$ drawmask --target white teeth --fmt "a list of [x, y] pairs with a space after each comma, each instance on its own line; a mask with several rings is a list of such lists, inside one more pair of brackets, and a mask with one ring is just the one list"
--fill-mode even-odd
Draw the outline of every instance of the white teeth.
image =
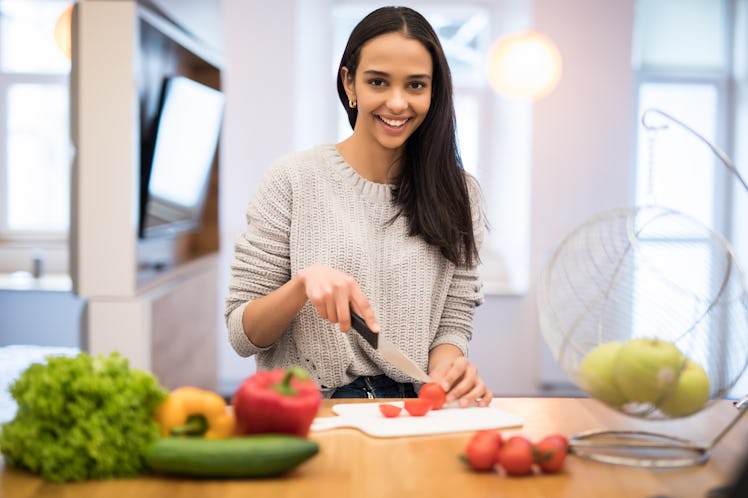
[[408, 119], [402, 120], [393, 120], [385, 118], [380, 116], [380, 119], [384, 122], [390, 126], [395, 127], [399, 127], [405, 124], [407, 120]]

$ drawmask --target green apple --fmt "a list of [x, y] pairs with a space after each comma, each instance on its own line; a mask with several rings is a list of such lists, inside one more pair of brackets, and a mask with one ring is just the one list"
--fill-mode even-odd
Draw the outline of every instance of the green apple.
[[655, 403], [673, 386], [685, 364], [686, 358], [673, 343], [656, 338], [637, 338], [626, 341], [622, 346], [616, 358], [613, 375], [616, 383], [624, 396], [630, 401]]
[[706, 404], [710, 397], [710, 385], [708, 376], [704, 368], [695, 362], [688, 360], [684, 369], [681, 373], [675, 386], [672, 391], [657, 405], [663, 413], [671, 417], [684, 417], [697, 412]]
[[628, 401], [616, 385], [613, 375], [613, 368], [617, 356], [622, 346], [622, 342], [607, 342], [599, 345], [587, 353], [582, 360], [577, 374], [578, 385], [591, 396], [613, 407], [619, 407]]

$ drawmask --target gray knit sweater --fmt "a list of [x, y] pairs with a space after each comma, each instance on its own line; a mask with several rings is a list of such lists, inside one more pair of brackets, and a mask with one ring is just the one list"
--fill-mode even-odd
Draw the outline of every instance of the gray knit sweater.
[[[246, 303], [278, 288], [301, 270], [313, 264], [326, 264], [353, 276], [372, 306], [384, 335], [423, 368], [427, 368], [429, 351], [439, 344], [448, 343], [459, 347], [465, 355], [472, 335], [473, 308], [484, 301], [477, 269], [457, 267], [442, 256], [438, 249], [419, 238], [409, 236], [403, 215], [390, 223], [397, 210], [392, 200], [392, 186], [367, 181], [351, 168], [333, 144], [287, 155], [274, 162], [264, 176], [247, 210], [247, 231], [237, 238], [225, 313], [230, 342], [240, 356], [256, 355], [257, 368], [261, 370], [299, 365], [307, 369], [323, 390], [329, 392], [354, 380], [357, 376], [385, 374], [401, 383], [413, 381], [390, 365], [357, 333], [342, 334], [336, 326], [321, 318], [308, 301], [277, 342], [264, 348], [253, 345], [243, 331], [242, 316]], [[484, 235], [478, 187], [470, 181], [476, 240], [479, 245]]]

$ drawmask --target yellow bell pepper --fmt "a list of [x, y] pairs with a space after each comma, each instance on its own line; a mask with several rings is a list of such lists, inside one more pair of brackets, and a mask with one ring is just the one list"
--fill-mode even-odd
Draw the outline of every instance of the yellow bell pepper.
[[216, 393], [195, 387], [188, 386], [178, 388], [172, 391], [164, 402], [156, 409], [155, 418], [161, 428], [162, 436], [202, 436], [208, 439], [218, 439], [232, 437], [235, 433], [235, 416], [222, 397]]

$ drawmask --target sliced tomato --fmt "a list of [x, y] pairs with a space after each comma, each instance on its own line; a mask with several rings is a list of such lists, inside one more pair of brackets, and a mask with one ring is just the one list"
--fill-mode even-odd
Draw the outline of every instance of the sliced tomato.
[[446, 394], [442, 386], [436, 382], [430, 382], [423, 385], [418, 394], [418, 398], [427, 399], [431, 402], [431, 409], [436, 410], [441, 409], [446, 400]]
[[379, 409], [383, 416], [389, 418], [393, 418], [398, 416], [402, 412], [402, 407], [386, 403], [379, 404]]
[[430, 411], [431, 407], [431, 401], [427, 399], [419, 398], [409, 398], [404, 401], [404, 406], [406, 411], [412, 416], [423, 416]]

